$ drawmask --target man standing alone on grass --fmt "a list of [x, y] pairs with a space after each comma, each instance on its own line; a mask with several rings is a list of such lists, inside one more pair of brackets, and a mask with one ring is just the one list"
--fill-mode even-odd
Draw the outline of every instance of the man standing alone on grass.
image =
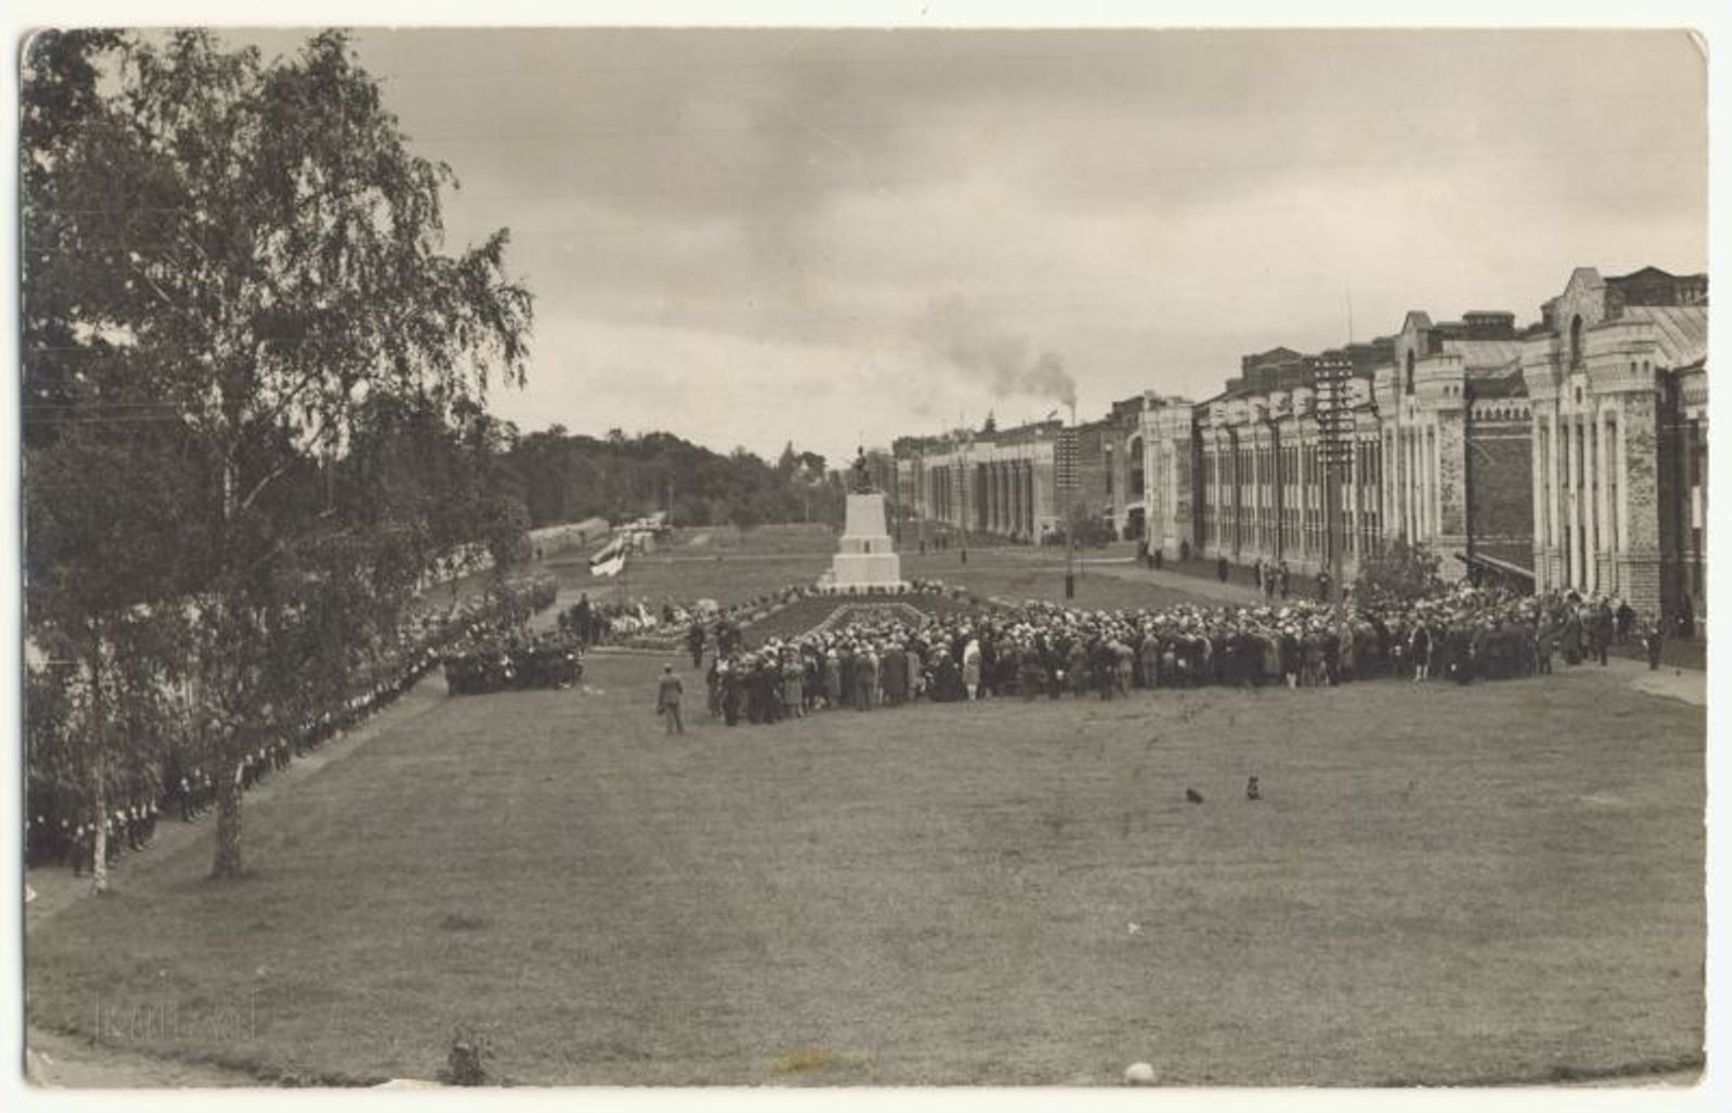
[[680, 715], [680, 701], [683, 689], [680, 679], [673, 672], [673, 665], [664, 665], [664, 670], [659, 682], [657, 708], [658, 714], [664, 716], [667, 734], [683, 734], [683, 726]]

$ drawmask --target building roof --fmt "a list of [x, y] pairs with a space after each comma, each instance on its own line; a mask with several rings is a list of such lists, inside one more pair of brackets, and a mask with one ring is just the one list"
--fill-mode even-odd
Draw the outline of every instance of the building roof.
[[1628, 306], [1622, 319], [1647, 321], [1655, 325], [1661, 353], [1660, 361], [1662, 366], [1673, 369], [1691, 366], [1705, 361], [1707, 346], [1707, 309], [1703, 306]]
[[1519, 397], [1527, 397], [1526, 382], [1519, 364], [1502, 368], [1486, 368], [1470, 374], [1474, 396], [1483, 399]]
[[1626, 282], [1637, 279], [1648, 278], [1671, 279], [1679, 277], [1661, 268], [1651, 265], [1646, 265], [1623, 275], [1609, 277], [1606, 281], [1617, 282]]
[[1472, 339], [1449, 337], [1443, 343], [1444, 352], [1461, 356], [1467, 370], [1494, 368], [1503, 368], [1519, 360], [1521, 345], [1516, 339]]

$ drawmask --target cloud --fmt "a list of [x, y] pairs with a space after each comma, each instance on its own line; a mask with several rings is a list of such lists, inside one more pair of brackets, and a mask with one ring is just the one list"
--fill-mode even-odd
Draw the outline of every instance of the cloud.
[[1575, 267], [1701, 269], [1706, 251], [1705, 67], [1684, 34], [1665, 32], [1244, 32], [1078, 33], [533, 31], [361, 32], [357, 46], [420, 151], [451, 162], [465, 183], [446, 211], [454, 244], [511, 227], [510, 265], [539, 295], [530, 388], [497, 404], [525, 426], [664, 428], [714, 445], [776, 452], [789, 436], [832, 455], [987, 411], [1075, 397], [1083, 418], [1146, 388], [1204, 398], [1237, 370], [1239, 355], [1281, 344], [1317, 349], [1344, 338], [1349, 291], [1357, 337], [1392, 331], [1408, 307], [1447, 317], [1469, 308], [1507, 308], [1528, 320]]

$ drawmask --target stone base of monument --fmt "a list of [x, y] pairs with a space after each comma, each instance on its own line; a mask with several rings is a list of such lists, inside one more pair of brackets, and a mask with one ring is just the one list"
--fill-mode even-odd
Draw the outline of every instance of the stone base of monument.
[[845, 595], [898, 594], [910, 590], [910, 585], [900, 577], [900, 556], [895, 553], [886, 525], [885, 496], [880, 493], [850, 493], [847, 498], [844, 533], [830, 570], [819, 580], [817, 587], [820, 592]]

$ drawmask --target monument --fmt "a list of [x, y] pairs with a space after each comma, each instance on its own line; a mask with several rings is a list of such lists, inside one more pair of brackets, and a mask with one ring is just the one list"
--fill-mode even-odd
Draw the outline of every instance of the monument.
[[818, 582], [819, 590], [839, 594], [874, 594], [899, 593], [908, 590], [909, 585], [901, 577], [899, 555], [895, 552], [887, 527], [885, 495], [873, 489], [868, 476], [863, 449], [854, 464], [853, 484], [846, 498], [845, 525], [838, 552], [833, 556], [831, 569]]

